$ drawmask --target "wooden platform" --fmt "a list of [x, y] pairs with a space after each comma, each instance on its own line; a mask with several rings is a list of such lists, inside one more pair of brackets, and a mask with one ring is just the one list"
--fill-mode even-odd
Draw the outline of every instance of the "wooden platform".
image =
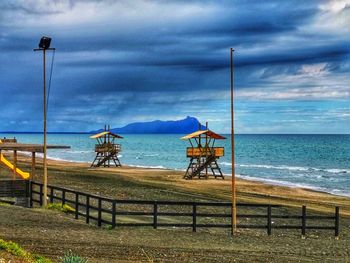
[[[4, 142], [0, 143], [0, 155], [5, 151], [13, 152], [13, 162], [9, 164], [9, 163], [6, 159], [1, 161], [13, 171], [13, 179], [16, 179], [17, 174], [18, 175], [25, 179], [35, 178], [34, 177], [36, 173], [36, 153], [44, 153], [44, 146], [40, 144], [27, 144], [23, 143], [9, 142], [9, 139], [5, 139]], [[18, 169], [17, 164], [17, 156], [19, 151], [22, 152], [30, 152], [32, 160], [31, 163], [31, 174], [22, 171]], [[46, 150], [54, 149], [69, 149], [69, 146], [57, 145], [47, 145]], [[0, 158], [3, 158], [2, 154]], [[5, 160], [7, 163], [6, 165]]]
[[187, 157], [193, 157], [208, 156], [212, 155], [216, 157], [220, 157], [224, 156], [224, 147], [205, 147], [207, 148], [199, 147], [187, 147]]
[[[17, 143], [13, 143], [3, 142], [5, 143], [0, 143], [0, 151], [4, 150], [5, 151], [18, 151], [42, 153], [44, 152], [44, 146], [40, 144], [31, 144]], [[70, 146], [54, 145], [47, 145], [47, 149], [70, 149]]]

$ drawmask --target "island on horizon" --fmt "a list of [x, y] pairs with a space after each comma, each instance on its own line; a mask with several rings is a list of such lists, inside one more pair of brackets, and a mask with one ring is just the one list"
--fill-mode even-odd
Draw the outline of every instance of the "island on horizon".
[[[122, 127], [116, 128], [110, 128], [111, 132], [119, 134], [185, 134], [195, 132], [199, 129], [205, 130], [206, 128], [204, 125], [200, 124], [199, 120], [195, 117], [187, 116], [186, 118], [178, 120], [166, 120], [168, 121], [157, 120], [145, 122], [136, 122], [130, 123]], [[47, 133], [51, 134], [94, 134], [103, 131], [103, 129], [99, 129], [97, 130], [86, 131], [76, 132], [62, 132], [56, 131]], [[1, 134], [42, 134], [42, 131], [0, 131]]]

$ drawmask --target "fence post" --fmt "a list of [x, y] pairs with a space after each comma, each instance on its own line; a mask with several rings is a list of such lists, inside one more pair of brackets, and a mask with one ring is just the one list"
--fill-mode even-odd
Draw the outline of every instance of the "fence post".
[[271, 235], [272, 229], [272, 216], [271, 205], [268, 205], [267, 210], [267, 234], [270, 235]]
[[153, 228], [156, 229], [157, 229], [158, 210], [158, 206], [156, 201], [154, 202], [153, 211]]
[[116, 202], [114, 199], [112, 202], [112, 228], [115, 228], [116, 226]]
[[302, 207], [302, 238], [305, 238], [306, 232], [306, 207], [304, 204]]
[[66, 199], [65, 200], [66, 191], [64, 190], [62, 190], [62, 206], [65, 205]]
[[53, 203], [54, 201], [54, 190], [51, 186], [50, 191], [50, 203]]
[[230, 208], [231, 212], [231, 234], [232, 236], [234, 232], [234, 228], [233, 213], [233, 206], [232, 203]]
[[26, 180], [25, 183], [25, 196], [27, 199], [30, 195], [30, 180]]
[[335, 207], [335, 236], [337, 240], [339, 237], [339, 226], [340, 220], [339, 211], [339, 207]]
[[101, 221], [102, 217], [102, 199], [100, 198], [98, 198], [98, 226], [100, 227], [102, 223]]
[[86, 195], [86, 223], [89, 224], [90, 214], [90, 196], [88, 195]]
[[193, 213], [192, 211], [193, 222], [192, 226], [193, 232], [196, 232], [197, 222], [196, 223], [197, 215], [197, 204], [195, 203], [193, 203]]
[[30, 200], [29, 198], [30, 202], [30, 207], [33, 207], [33, 191], [32, 193], [33, 189], [33, 183], [30, 179], [29, 184], [29, 196]]
[[78, 219], [79, 207], [79, 195], [76, 191], [75, 202], [75, 219]]
[[39, 189], [40, 195], [39, 193], [40, 197], [39, 195], [39, 201], [41, 207], [43, 204], [43, 186], [44, 185], [40, 184]]

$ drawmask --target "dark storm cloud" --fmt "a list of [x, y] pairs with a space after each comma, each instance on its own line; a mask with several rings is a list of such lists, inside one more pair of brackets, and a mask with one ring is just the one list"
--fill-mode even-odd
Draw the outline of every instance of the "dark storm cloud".
[[[263, 1], [146, 1], [138, 0], [134, 2], [122, 1], [6, 1], [0, 3], [0, 83], [1, 91], [0, 102], [14, 110], [15, 105], [30, 105], [20, 117], [13, 117], [30, 129], [39, 128], [41, 93], [41, 56], [32, 52], [42, 34], [54, 37], [52, 45], [57, 48], [52, 87], [50, 110], [53, 129], [93, 129], [94, 122], [99, 123], [120, 118], [123, 124], [138, 118], [150, 119], [158, 113], [160, 118], [174, 118], [174, 109], [182, 115], [201, 108], [202, 99], [219, 111], [216, 100], [227, 101], [226, 91], [229, 83], [229, 47], [235, 47], [236, 89], [263, 89], [287, 92], [290, 88], [313, 89], [321, 84], [312, 79], [315, 74], [333, 74], [335, 80], [327, 83], [339, 89], [340, 94], [344, 94], [344, 85], [350, 81], [345, 76], [349, 69], [349, 52], [350, 40], [343, 24], [349, 12], [346, 7], [334, 14], [322, 6], [330, 3], [323, 1]], [[293, 81], [281, 79], [286, 77], [297, 79]], [[341, 34], [336, 34], [338, 22]], [[308, 69], [303, 65], [311, 65]], [[320, 71], [316, 73], [314, 67]]]

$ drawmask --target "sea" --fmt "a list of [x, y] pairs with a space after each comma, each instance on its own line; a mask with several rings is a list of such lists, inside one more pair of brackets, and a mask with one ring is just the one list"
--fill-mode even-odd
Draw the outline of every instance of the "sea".
[[[350, 135], [245, 135], [235, 135], [235, 161], [236, 175], [241, 178], [265, 182], [271, 184], [307, 188], [339, 195], [350, 196]], [[180, 139], [181, 134], [125, 134], [120, 141], [122, 145], [122, 151], [119, 156], [121, 163], [129, 166], [179, 170], [184, 171], [187, 167], [189, 161], [186, 157], [186, 147], [190, 146], [189, 142]], [[95, 155], [94, 150], [95, 140], [89, 138], [89, 134], [48, 134], [48, 144], [69, 145], [71, 149], [59, 150], [48, 150], [48, 157], [52, 159], [89, 163], [93, 161]], [[227, 140], [216, 140], [216, 146], [225, 146], [225, 156], [218, 160], [224, 174], [231, 175], [231, 152], [230, 135], [226, 135]], [[17, 138], [20, 143], [42, 143], [42, 134], [2, 134], [0, 137]]]

